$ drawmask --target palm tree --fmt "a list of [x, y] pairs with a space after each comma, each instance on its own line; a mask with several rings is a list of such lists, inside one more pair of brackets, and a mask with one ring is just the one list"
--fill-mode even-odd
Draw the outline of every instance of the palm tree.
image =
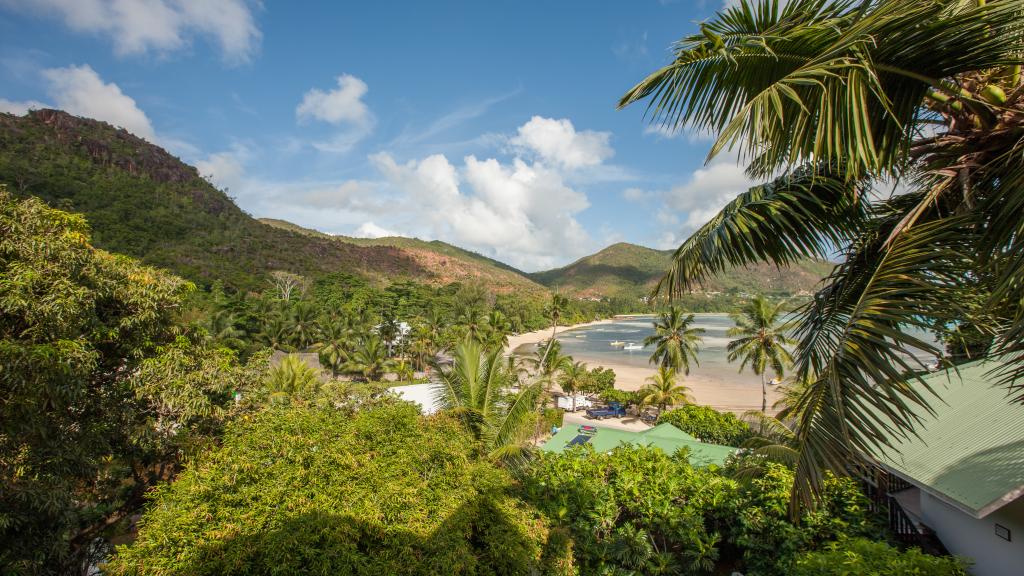
[[575, 392], [583, 386], [589, 373], [587, 364], [580, 361], [567, 364], [562, 371], [559, 380], [559, 384], [562, 390], [572, 398], [572, 406], [571, 411], [575, 412], [576, 408], [576, 397]]
[[729, 342], [727, 349], [727, 358], [730, 363], [741, 359], [740, 372], [749, 366], [754, 373], [760, 376], [762, 391], [762, 403], [761, 412], [765, 413], [767, 409], [767, 391], [765, 379], [765, 369], [770, 367], [777, 378], [782, 378], [787, 367], [792, 365], [792, 357], [786, 347], [796, 343], [786, 335], [791, 325], [782, 321], [782, 302], [774, 304], [762, 296], [757, 296], [749, 301], [739, 312], [732, 315], [735, 326], [727, 331], [728, 336], [738, 338]]
[[391, 364], [381, 339], [376, 335], [371, 335], [362, 339], [351, 354], [350, 359], [345, 365], [346, 370], [358, 373], [368, 381], [380, 381], [385, 372], [391, 369]]
[[[729, 147], [737, 150], [751, 176], [771, 180], [738, 196], [678, 248], [659, 290], [675, 296], [730, 268], [764, 261], [781, 266], [803, 258], [829, 258], [838, 247], [843, 258], [796, 320], [795, 376], [810, 381], [800, 399], [796, 431], [799, 453], [792, 512], [821, 493], [826, 469], [842, 475], [852, 459], [867, 458], [914, 429], [916, 406], [930, 403], [921, 386], [905, 385], [926, 371], [928, 360], [919, 360], [920, 350], [939, 358], [943, 352], [907, 328], [989, 326], [993, 344], [986, 353], [1009, 359], [1000, 379], [1019, 401], [1024, 387], [1024, 290], [1024, 181], [1020, 153], [1024, 146], [1024, 95], [1020, 73], [1024, 51], [1019, 2], [793, 0], [787, 3], [742, 1], [701, 25], [701, 32], [676, 43], [674, 61], [644, 79], [622, 98], [620, 106], [647, 99], [652, 120], [671, 130], [686, 129], [717, 135], [710, 157]], [[871, 193], [877, 182], [901, 182], [907, 190], [888, 196]]]
[[647, 378], [648, 383], [640, 392], [640, 405], [658, 405], [660, 414], [664, 412], [667, 406], [673, 406], [679, 404], [690, 403], [694, 401], [690, 388], [676, 382], [677, 374], [674, 368], [661, 365], [653, 376]]
[[317, 333], [319, 329], [318, 320], [318, 310], [312, 303], [299, 301], [293, 307], [291, 313], [290, 321], [292, 344], [301, 350], [308, 348], [316, 339]]
[[479, 308], [475, 307], [468, 307], [461, 311], [457, 317], [455, 323], [457, 326], [461, 327], [465, 336], [473, 339], [480, 340], [482, 334], [486, 328], [487, 319]]
[[331, 369], [333, 378], [337, 378], [342, 367], [348, 360], [353, 332], [347, 319], [334, 317], [322, 319], [319, 323], [320, 329], [318, 334], [319, 338], [311, 347], [318, 352], [322, 361]]
[[272, 367], [267, 374], [265, 384], [272, 402], [283, 402], [295, 397], [308, 398], [315, 394], [320, 388], [321, 381], [319, 374], [297, 356], [289, 354], [283, 358], [277, 365]]
[[414, 371], [410, 363], [404, 359], [402, 359], [393, 364], [392, 368], [396, 377], [397, 381], [402, 382], [412, 381], [414, 375]]
[[547, 307], [546, 311], [552, 323], [552, 335], [549, 341], [544, 354], [540, 360], [540, 365], [544, 365], [544, 360], [556, 342], [555, 336], [559, 320], [567, 310], [569, 305], [568, 299], [564, 296], [553, 292], [551, 301]]
[[500, 349], [487, 350], [476, 340], [468, 338], [455, 346], [452, 366], [448, 368], [436, 366], [440, 379], [434, 387], [438, 408], [451, 412], [461, 418], [477, 440], [483, 443], [490, 456], [496, 459], [517, 461], [529, 453], [528, 440], [533, 411], [536, 405], [540, 390], [538, 385], [534, 384], [524, 387], [513, 397], [507, 398], [505, 390], [510, 384], [510, 376], [505, 369]]
[[205, 328], [206, 327], [210, 339], [218, 345], [232, 348], [237, 350], [242, 348], [246, 345], [242, 339], [245, 335], [244, 331], [238, 328], [236, 315], [228, 309], [220, 309], [209, 315]]
[[644, 346], [655, 345], [655, 349], [650, 358], [650, 362], [673, 369], [677, 372], [681, 371], [685, 374], [689, 375], [691, 359], [695, 364], [699, 364], [697, 357], [698, 347], [704, 341], [700, 335], [704, 333], [705, 329], [692, 327], [695, 316], [691, 314], [687, 314], [675, 306], [670, 306], [668, 311], [661, 314], [654, 324], [654, 334], [644, 339]]
[[497, 310], [493, 310], [487, 315], [486, 322], [486, 334], [484, 338], [486, 343], [489, 348], [499, 348], [503, 349], [508, 346], [508, 336], [512, 329], [510, 323], [505, 315], [501, 312]]
[[256, 337], [258, 341], [272, 349], [279, 350], [292, 351], [293, 348], [290, 343], [292, 339], [292, 334], [291, 327], [280, 315], [275, 313], [263, 319], [262, 326]]
[[416, 367], [422, 370], [428, 365], [428, 358], [432, 357], [436, 352], [436, 337], [432, 332], [430, 326], [426, 324], [418, 324], [412, 331], [412, 336], [409, 350], [412, 355]]

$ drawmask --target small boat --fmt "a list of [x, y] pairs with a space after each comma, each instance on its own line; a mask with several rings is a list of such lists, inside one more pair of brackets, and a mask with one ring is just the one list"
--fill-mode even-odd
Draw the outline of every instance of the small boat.
[[610, 342], [610, 347], [621, 347], [625, 346], [625, 342], [621, 341], [614, 341]]
[[633, 343], [629, 343], [624, 346], [624, 350], [628, 351], [641, 350], [643, 349], [643, 346], [639, 344]]

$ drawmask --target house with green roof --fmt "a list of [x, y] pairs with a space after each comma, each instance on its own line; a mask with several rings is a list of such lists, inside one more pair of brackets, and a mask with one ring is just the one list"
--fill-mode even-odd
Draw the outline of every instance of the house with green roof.
[[607, 452], [621, 445], [650, 446], [659, 448], [667, 454], [672, 454], [681, 448], [688, 448], [690, 461], [694, 466], [723, 465], [726, 459], [737, 448], [726, 446], [704, 443], [668, 423], [664, 423], [649, 429], [638, 432], [606, 427], [590, 427], [590, 431], [581, 426], [565, 426], [541, 447], [543, 451], [559, 453], [578, 445], [590, 445], [596, 452]]
[[[934, 532], [948, 552], [972, 559], [974, 576], [1000, 576], [1024, 573], [1024, 407], [1010, 399], [1005, 388], [995, 385], [994, 371], [1002, 365], [989, 360], [963, 365], [954, 370], [931, 374], [923, 378], [939, 397], [923, 391], [934, 413], [918, 406], [915, 410], [922, 423], [914, 427], [916, 434], [893, 441], [893, 448], [881, 449], [874, 456], [883, 469], [905, 482], [896, 481], [887, 491], [918, 530]], [[909, 385], [921, 387], [920, 381]]]

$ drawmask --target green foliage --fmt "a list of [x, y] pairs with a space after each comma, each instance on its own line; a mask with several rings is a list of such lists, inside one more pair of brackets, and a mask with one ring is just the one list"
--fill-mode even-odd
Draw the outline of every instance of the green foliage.
[[158, 489], [142, 521], [138, 538], [132, 545], [123, 547], [105, 570], [114, 575], [213, 574], [296, 574], [300, 573], [425, 575], [442, 574], [532, 574], [539, 568], [547, 531], [536, 511], [507, 495], [512, 482], [505, 472], [472, 458], [471, 440], [458, 421], [446, 417], [422, 418], [414, 406], [401, 403], [348, 415], [329, 409], [294, 406], [273, 408], [231, 426], [222, 447], [199, 458], [174, 483]]
[[598, 367], [589, 370], [583, 379], [578, 389], [581, 392], [589, 394], [600, 394], [606, 391], [614, 388], [615, 380], [616, 376], [614, 370], [610, 368]]
[[36, 199], [17, 201], [0, 188], [0, 388], [0, 539], [0, 572], [63, 573], [79, 569], [90, 561], [92, 543], [140, 505], [144, 492], [173, 473], [181, 457], [209, 443], [229, 416], [232, 390], [251, 384], [253, 371], [239, 366], [232, 352], [197, 344], [185, 338], [172, 339], [172, 319], [188, 286], [184, 281], [121, 256], [92, 248], [88, 228], [82, 217], [51, 209]]
[[739, 419], [735, 414], [727, 412], [719, 412], [707, 406], [689, 404], [660, 415], [658, 421], [660, 423], [667, 422], [705, 442], [730, 446], [739, 446], [754, 434], [748, 424]]
[[281, 359], [277, 364], [271, 367], [266, 376], [266, 391], [271, 402], [280, 403], [285, 403], [295, 399], [310, 399], [319, 394], [322, 376], [297, 356], [289, 354]]
[[844, 576], [858, 574], [868, 575], [905, 576], [967, 576], [966, 563], [960, 559], [948, 557], [937, 557], [924, 554], [916, 548], [903, 552], [882, 542], [875, 542], [862, 538], [850, 538], [828, 544], [826, 549], [803, 553], [797, 558], [795, 566], [790, 573], [793, 576]]
[[685, 451], [670, 456], [655, 448], [623, 446], [605, 454], [595, 454], [588, 446], [561, 454], [544, 454], [531, 467], [524, 481], [525, 497], [551, 518], [571, 535], [576, 564], [584, 574], [632, 572], [636, 574], [709, 573], [722, 561], [733, 567], [738, 560], [743, 572], [765, 576], [786, 575], [799, 554], [840, 536], [873, 535], [878, 531], [867, 514], [866, 502], [853, 481], [830, 479], [827, 502], [792, 525], [788, 519], [788, 488], [793, 472], [781, 466], [769, 465], [764, 476], [746, 485], [725, 477], [713, 468], [692, 468]]
[[[657, 250], [626, 243], [617, 243], [562, 268], [530, 274], [531, 278], [553, 289], [576, 295], [601, 298], [621, 312], [655, 311], [639, 300], [648, 295], [671, 265], [673, 252]], [[832, 269], [832, 263], [808, 259], [794, 262], [788, 269], [780, 270], [768, 265], [755, 265], [730, 269], [710, 279], [701, 287], [703, 293], [689, 296], [678, 303], [693, 311], [726, 311], [732, 309], [740, 298], [739, 294], [776, 293], [781, 296], [790, 296], [813, 289], [816, 283]]]
[[604, 390], [599, 393], [599, 397], [601, 401], [606, 403], [613, 402], [617, 402], [626, 405], [637, 405], [641, 403], [641, 396], [639, 391], [627, 391], [610, 388]]
[[562, 427], [563, 425], [565, 410], [560, 408], [544, 408], [541, 413], [540, 428], [545, 431], [550, 431], [553, 426]]

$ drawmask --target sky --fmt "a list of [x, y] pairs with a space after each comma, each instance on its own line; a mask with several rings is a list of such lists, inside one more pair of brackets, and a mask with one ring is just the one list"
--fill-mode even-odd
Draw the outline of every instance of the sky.
[[329, 233], [366, 237], [397, 235], [443, 240], [531, 271], [556, 268], [620, 240], [658, 248], [672, 248], [751, 183], [729, 154], [705, 162], [711, 139], [683, 130], [670, 133], [646, 122], [643, 104], [617, 111], [617, 99], [645, 76], [671, 60], [671, 43], [689, 34], [724, 5], [722, 0], [543, 1], [317, 2], [223, 0], [0, 0], [0, 111], [21, 114], [31, 108], [54, 107], [119, 125], [191, 163], [253, 216], [279, 218]]

